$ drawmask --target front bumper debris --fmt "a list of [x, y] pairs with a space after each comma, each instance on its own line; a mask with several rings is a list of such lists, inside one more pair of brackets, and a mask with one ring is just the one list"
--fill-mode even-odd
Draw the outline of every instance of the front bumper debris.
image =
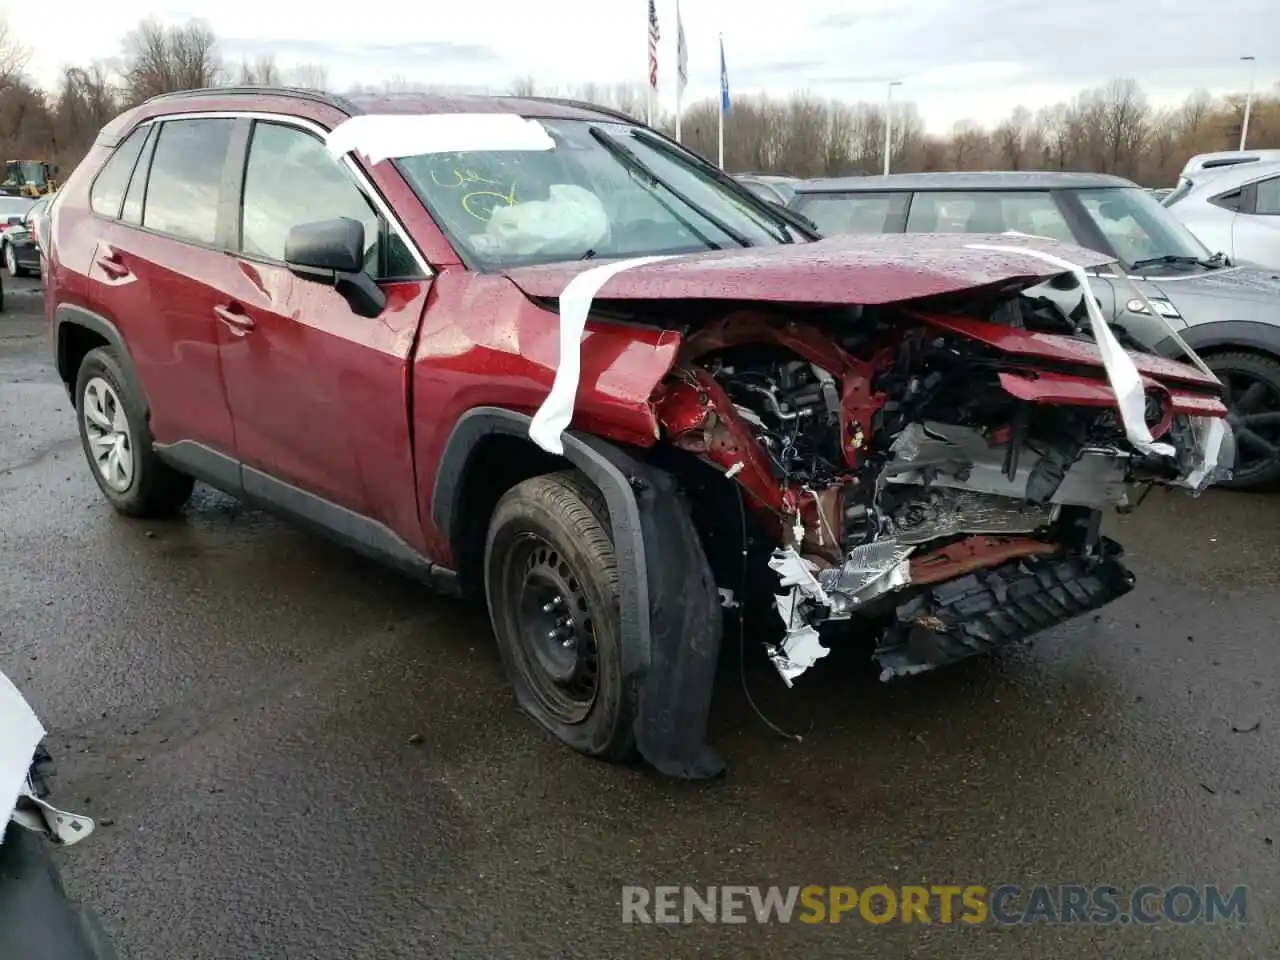
[[1073, 554], [1062, 556], [1026, 556], [929, 586], [896, 609], [894, 625], [885, 633], [874, 654], [883, 680], [912, 675], [1018, 642], [1035, 634], [1099, 608], [1128, 593], [1134, 586], [1134, 576], [1121, 562], [1120, 545], [1104, 537], [1099, 543], [1100, 557], [1088, 558]]

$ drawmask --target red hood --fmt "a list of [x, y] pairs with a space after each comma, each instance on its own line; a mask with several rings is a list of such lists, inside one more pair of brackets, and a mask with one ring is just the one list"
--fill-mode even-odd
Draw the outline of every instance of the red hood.
[[[737, 249], [687, 255], [624, 270], [607, 280], [594, 299], [598, 300], [720, 299], [806, 304], [883, 304], [999, 285], [1023, 289], [1061, 272], [1030, 258], [970, 249], [969, 244], [994, 243], [1043, 251], [1085, 268], [1110, 263], [1113, 258], [1071, 245], [1023, 237], [952, 234], [843, 235], [809, 243]], [[505, 274], [530, 297], [557, 299], [573, 276], [599, 265], [602, 261], [581, 261], [511, 269]]]

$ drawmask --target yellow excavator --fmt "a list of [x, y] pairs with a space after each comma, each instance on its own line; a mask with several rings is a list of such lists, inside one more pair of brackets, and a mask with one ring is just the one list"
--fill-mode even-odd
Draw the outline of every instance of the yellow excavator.
[[3, 181], [0, 181], [0, 195], [19, 196], [38, 198], [56, 190], [57, 186], [53, 176], [59, 171], [44, 161], [24, 161], [12, 160], [5, 163]]

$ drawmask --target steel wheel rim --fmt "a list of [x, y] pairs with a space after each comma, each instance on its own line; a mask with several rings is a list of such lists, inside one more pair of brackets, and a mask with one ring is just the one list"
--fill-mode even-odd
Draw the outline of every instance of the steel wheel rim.
[[118, 394], [113, 386], [102, 377], [94, 377], [84, 386], [82, 418], [91, 459], [104, 483], [113, 491], [123, 494], [133, 484], [135, 468], [134, 449], [129, 421]]
[[1265, 381], [1246, 372], [1235, 370], [1215, 371], [1224, 384], [1230, 423], [1236, 438], [1236, 459], [1233, 479], [1245, 481], [1271, 468], [1280, 457], [1280, 392]]
[[517, 581], [518, 641], [534, 696], [548, 713], [563, 724], [581, 724], [591, 712], [599, 692], [599, 662], [594, 623], [581, 581], [558, 550], [538, 535], [523, 534], [516, 546], [512, 566]]

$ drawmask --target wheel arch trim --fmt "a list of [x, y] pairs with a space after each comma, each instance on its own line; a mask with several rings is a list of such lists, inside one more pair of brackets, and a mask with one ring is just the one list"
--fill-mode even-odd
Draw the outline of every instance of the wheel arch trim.
[[[1190, 327], [1179, 332], [1183, 339], [1197, 352], [1207, 349], [1225, 349], [1260, 352], [1280, 360], [1280, 326], [1258, 321], [1233, 320], [1207, 323]], [[1182, 351], [1171, 336], [1157, 343], [1155, 351], [1165, 357], [1176, 358]]]
[[142, 406], [144, 417], [150, 417], [149, 401], [131, 354], [119, 329], [108, 319], [86, 308], [71, 304], [61, 304], [55, 309], [54, 332], [55, 365], [60, 378], [67, 384], [69, 393], [74, 393], [74, 385], [77, 371], [67, 369], [66, 347], [64, 335], [67, 327], [78, 327], [97, 333], [114, 349], [121, 367], [129, 382], [128, 387]]

